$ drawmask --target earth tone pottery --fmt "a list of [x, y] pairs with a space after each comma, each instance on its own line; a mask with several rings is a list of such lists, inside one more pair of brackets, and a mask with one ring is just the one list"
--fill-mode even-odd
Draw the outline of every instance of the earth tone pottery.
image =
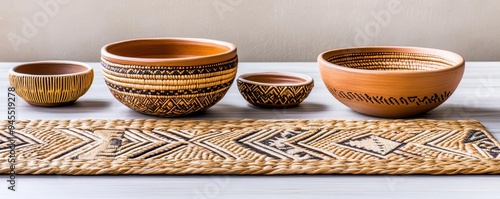
[[341, 102], [355, 111], [367, 115], [386, 118], [405, 118], [425, 113], [435, 108], [447, 100], [455, 90], [460, 82], [464, 72], [464, 60], [460, 55], [447, 51], [434, 49], [411, 47], [360, 47], [327, 51], [318, 56], [318, 60], [321, 76], [332, 95]]
[[301, 102], [307, 98], [314, 86], [314, 82], [312, 78], [306, 75], [293, 73], [271, 72], [264, 72], [260, 73], [251, 73], [240, 75], [237, 81], [238, 88], [244, 99], [253, 105], [266, 108], [278, 108], [298, 106]]
[[11, 86], [15, 88], [15, 92], [29, 104], [37, 106], [62, 106], [72, 104], [80, 97], [86, 93], [90, 87], [94, 79], [94, 75], [92, 67], [84, 63], [69, 61], [42, 61], [40, 62], [35, 62], [27, 63], [13, 67], [9, 72], [9, 79]]
[[133, 110], [146, 114], [165, 117], [172, 117], [185, 115], [206, 110], [221, 100], [234, 81], [236, 75], [238, 62], [236, 45], [227, 42], [204, 39], [184, 38], [152, 38], [150, 39], [138, 39], [118, 42], [104, 46], [101, 51], [102, 59], [102, 68], [107, 86], [116, 99]]

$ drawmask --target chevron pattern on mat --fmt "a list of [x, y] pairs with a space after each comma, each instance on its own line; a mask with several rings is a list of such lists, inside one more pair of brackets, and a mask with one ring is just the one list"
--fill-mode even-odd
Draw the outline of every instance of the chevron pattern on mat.
[[[443, 121], [421, 120], [371, 121], [297, 120], [283, 121], [189, 121], [167, 120], [64, 120], [40, 121], [16, 121], [15, 130], [10, 134], [7, 121], [0, 123], [0, 158], [7, 159], [13, 148], [11, 144], [15, 142], [16, 166], [18, 174], [57, 174], [80, 175], [120, 174], [315, 174], [489, 174], [500, 173], [500, 145], [490, 133], [477, 121]], [[0, 173], [5, 174], [9, 172], [9, 162], [2, 162]]]

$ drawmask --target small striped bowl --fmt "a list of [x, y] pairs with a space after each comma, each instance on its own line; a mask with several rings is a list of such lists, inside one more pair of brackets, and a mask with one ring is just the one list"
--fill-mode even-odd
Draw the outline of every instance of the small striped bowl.
[[70, 105], [87, 92], [93, 82], [94, 76], [92, 67], [84, 63], [69, 61], [42, 61], [27, 63], [13, 67], [9, 72], [9, 80], [12, 87], [14, 87], [16, 93], [28, 103], [35, 106], [47, 106], [45, 107]]

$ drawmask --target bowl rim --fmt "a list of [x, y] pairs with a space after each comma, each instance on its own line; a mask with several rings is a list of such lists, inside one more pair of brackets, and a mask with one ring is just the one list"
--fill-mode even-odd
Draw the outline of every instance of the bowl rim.
[[[274, 86], [278, 87], [295, 86], [305, 86], [310, 84], [314, 82], [313, 78], [311, 76], [303, 74], [298, 73], [286, 72], [252, 72], [254, 73], [249, 73], [243, 74], [238, 77], [238, 80], [241, 81], [245, 83], [263, 86]], [[270, 75], [286, 77], [290, 77], [299, 78], [305, 81], [298, 83], [276, 84], [266, 83], [245, 79], [254, 76], [262, 76], [264, 75]]]
[[[318, 64], [328, 67], [349, 72], [367, 74], [425, 74], [439, 72], [449, 71], [454, 70], [458, 68], [464, 67], [465, 63], [464, 58], [460, 55], [456, 53], [450, 51], [432, 48], [419, 47], [405, 46], [362, 46], [358, 47], [353, 47], [334, 49], [326, 51], [320, 54], [317, 59]], [[334, 53], [343, 54], [356, 51], [357, 50], [371, 50], [376, 51], [380, 50], [383, 52], [407, 52], [408, 50], [415, 51], [421, 51], [414, 53], [419, 53], [437, 55], [446, 58], [451, 59], [457, 62], [452, 66], [431, 70], [371, 70], [352, 68], [347, 67], [339, 65], [326, 61], [324, 57], [327, 54]]]
[[[93, 68], [89, 64], [81, 62], [76, 61], [62, 60], [46, 60], [44, 61], [38, 61], [28, 62], [21, 64], [15, 66], [10, 69], [8, 73], [11, 75], [18, 76], [43, 77], [63, 77], [68, 76], [83, 75], [93, 71]], [[80, 72], [61, 74], [53, 74], [43, 75], [33, 74], [21, 73], [14, 70], [16, 69], [23, 66], [31, 65], [35, 65], [37, 64], [66, 64], [77, 65], [82, 66], [86, 68], [86, 70]]]
[[[126, 65], [137, 65], [160, 66], [170, 65], [181, 66], [203, 65], [205, 64], [216, 63], [233, 59], [236, 55], [237, 48], [235, 44], [229, 42], [210, 39], [198, 38], [170, 37], [162, 37], [158, 38], [139, 38], [119, 41], [107, 44], [101, 48], [101, 57], [109, 61]], [[230, 48], [222, 53], [196, 57], [176, 58], [141, 58], [117, 55], [110, 52], [108, 50], [109, 47], [113, 46], [142, 41], [158, 41], [161, 40], [167, 40], [179, 42], [192, 42], [204, 44], [208, 44]]]

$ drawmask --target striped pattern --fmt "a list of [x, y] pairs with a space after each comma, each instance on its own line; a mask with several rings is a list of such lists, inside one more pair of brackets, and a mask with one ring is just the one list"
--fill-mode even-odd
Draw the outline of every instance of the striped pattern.
[[262, 107], [289, 107], [296, 106], [306, 99], [312, 90], [314, 86], [314, 81], [309, 84], [301, 86], [267, 86], [261, 85], [251, 84], [238, 80], [237, 82], [239, 90], [245, 100], [254, 105]]
[[[240, 121], [122, 120], [39, 120], [35, 121], [17, 121], [14, 136], [8, 135], [8, 121], [0, 121], [0, 158], [6, 159], [10, 152], [9, 139], [15, 139], [17, 156], [16, 172], [20, 174], [59, 174], [82, 175], [121, 174], [340, 174], [477, 174], [500, 173], [500, 144], [484, 128], [478, 121], [399, 120], [367, 121], [308, 120], [272, 121], [246, 120]], [[9, 163], [3, 160], [0, 164], [0, 174], [9, 173]]]
[[139, 112], [151, 115], [166, 117], [174, 117], [193, 113], [205, 110], [214, 105], [221, 100], [234, 81], [237, 71], [238, 57], [233, 58], [233, 59], [219, 63], [196, 66], [145, 66], [125, 65], [113, 63], [102, 58], [102, 68], [106, 83], [115, 98], [128, 107]]
[[57, 104], [75, 101], [76, 100], [87, 92], [93, 82], [94, 76], [93, 69], [87, 72], [82, 74], [69, 75], [51, 76], [18, 76], [9, 74], [9, 79], [11, 86], [15, 88], [16, 94], [29, 103], [40, 104]]
[[237, 57], [230, 60], [224, 61], [219, 63], [187, 67], [185, 66], [149, 66], [127, 65], [119, 64], [111, 62], [101, 57], [101, 63], [106, 72], [114, 76], [121, 77], [136, 79], [136, 78], [153, 79], [173, 79], [167, 75], [199, 75], [208, 77], [214, 75], [213, 73], [227, 70], [236, 68], [238, 59]]
[[327, 61], [342, 66], [352, 68], [370, 70], [434, 70], [454, 66], [456, 63], [443, 57], [429, 54], [415, 53], [380, 52], [364, 52], [362, 53], [349, 53], [333, 56], [325, 60]]

